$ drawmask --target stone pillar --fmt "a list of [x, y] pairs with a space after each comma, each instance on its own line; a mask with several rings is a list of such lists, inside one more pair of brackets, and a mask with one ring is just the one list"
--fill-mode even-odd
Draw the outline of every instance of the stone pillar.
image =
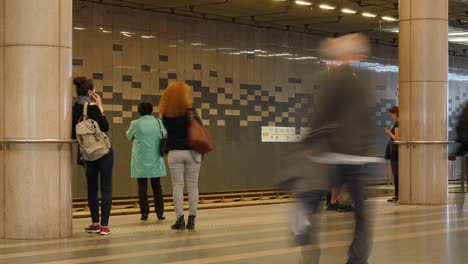
[[400, 202], [404, 204], [419, 204], [423, 205], [436, 204], [446, 204], [448, 197], [448, 149], [446, 145], [436, 142], [448, 140], [447, 102], [448, 97], [448, 0], [401, 0], [399, 7], [399, 70], [400, 132], [400, 140], [412, 142], [417, 141], [428, 141], [423, 144], [410, 143], [400, 146], [399, 178]]
[[[0, 0], [0, 40], [1, 44], [0, 53], [0, 139], [42, 140], [47, 139], [69, 139], [71, 135], [71, 107], [72, 89], [71, 85], [72, 25], [72, 0]], [[47, 143], [11, 143], [3, 144], [0, 157], [0, 236], [9, 239], [37, 239], [67, 237], [72, 235], [71, 164], [71, 144]]]

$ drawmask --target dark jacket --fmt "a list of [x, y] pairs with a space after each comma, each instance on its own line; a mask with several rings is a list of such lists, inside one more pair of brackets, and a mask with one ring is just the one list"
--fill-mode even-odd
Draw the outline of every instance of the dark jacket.
[[315, 139], [328, 141], [328, 151], [338, 153], [365, 156], [369, 154], [368, 152], [373, 136], [374, 129], [371, 109], [368, 104], [369, 103], [372, 90], [366, 85], [360, 81], [350, 65], [345, 64], [329, 70], [320, 76], [320, 89], [321, 93], [317, 99], [317, 110], [313, 113], [310, 118], [312, 133], [306, 141], [313, 142]]
[[464, 154], [468, 153], [468, 103], [466, 103], [463, 109], [461, 114], [458, 119], [458, 123], [456, 129], [455, 128], [457, 135], [456, 141], [460, 144], [456, 153], [460, 156]]
[[467, 102], [464, 106], [464, 107], [461, 114], [458, 118], [458, 121], [456, 129], [455, 128], [457, 135], [457, 141], [459, 142], [463, 142], [468, 143], [468, 104]]
[[[188, 137], [189, 121], [189, 117], [186, 113], [185, 115], [177, 117], [171, 117], [163, 116], [162, 120], [165, 128], [166, 128], [168, 134], [167, 141], [167, 147], [168, 151], [175, 150], [190, 150], [194, 149], [190, 146]], [[196, 110], [194, 108], [195, 117], [201, 125], [202, 122]]]

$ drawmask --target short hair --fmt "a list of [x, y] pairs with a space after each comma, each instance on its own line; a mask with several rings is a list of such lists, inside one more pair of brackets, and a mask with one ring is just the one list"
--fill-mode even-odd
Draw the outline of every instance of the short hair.
[[390, 108], [389, 111], [390, 113], [395, 114], [398, 118], [399, 116], [399, 108], [398, 106], [394, 106]]
[[147, 102], [143, 102], [138, 105], [138, 112], [141, 116], [150, 115], [153, 113], [153, 105], [151, 103]]
[[88, 79], [85, 77], [80, 76], [75, 78], [74, 77], [73, 83], [74, 83], [76, 87], [76, 91], [78, 96], [84, 96], [88, 95], [88, 91], [94, 89], [94, 86], [92, 80]]

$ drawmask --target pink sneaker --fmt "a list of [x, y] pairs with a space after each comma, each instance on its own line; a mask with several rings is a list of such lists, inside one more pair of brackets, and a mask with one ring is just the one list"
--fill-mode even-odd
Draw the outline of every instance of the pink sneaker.
[[101, 226], [99, 224], [95, 225], [96, 224], [93, 224], [89, 225], [89, 226], [85, 228], [85, 232], [88, 233], [96, 233], [96, 234], [101, 232]]
[[111, 234], [111, 232], [109, 228], [107, 227], [102, 226], [101, 225], [99, 234], [102, 235], [107, 235]]

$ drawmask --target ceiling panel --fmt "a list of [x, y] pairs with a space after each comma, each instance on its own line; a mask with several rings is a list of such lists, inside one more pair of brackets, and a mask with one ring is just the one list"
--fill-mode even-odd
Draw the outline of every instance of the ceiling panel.
[[[388, 22], [381, 19], [382, 16], [398, 17], [398, 0], [333, 0], [321, 1], [315, 0], [312, 7], [295, 5], [293, 0], [79, 0], [87, 2], [98, 2], [104, 4], [114, 5], [147, 10], [153, 12], [171, 13], [190, 16], [256, 26], [260, 27], [314, 34], [325, 36], [336, 36], [353, 32], [365, 32], [382, 44], [397, 45], [397, 34], [389, 32], [390, 29], [398, 28], [398, 22]], [[468, 30], [468, 0], [450, 0], [450, 26]], [[335, 11], [319, 9], [318, 5], [325, 2], [336, 7]], [[346, 15], [341, 12], [341, 8], [349, 8], [357, 11], [357, 14]], [[361, 12], [369, 12], [377, 15], [377, 18], [367, 18], [362, 16]]]

